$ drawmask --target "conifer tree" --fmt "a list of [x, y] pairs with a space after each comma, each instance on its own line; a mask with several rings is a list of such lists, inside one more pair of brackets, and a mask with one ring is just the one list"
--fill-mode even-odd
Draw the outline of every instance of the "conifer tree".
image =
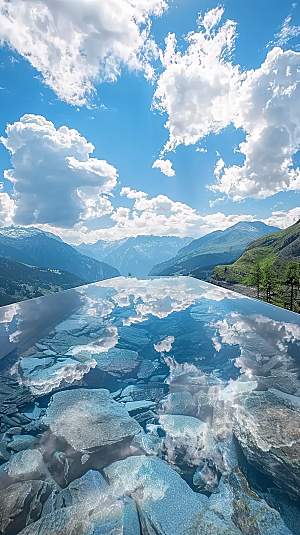
[[287, 263], [285, 275], [284, 282], [289, 288], [290, 292], [289, 299], [289, 307], [292, 312], [294, 308], [294, 303], [296, 296], [300, 283], [300, 266], [299, 262], [293, 260]]

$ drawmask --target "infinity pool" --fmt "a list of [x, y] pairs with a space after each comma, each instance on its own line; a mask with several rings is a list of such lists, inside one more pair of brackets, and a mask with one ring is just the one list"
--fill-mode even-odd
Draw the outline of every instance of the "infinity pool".
[[0, 308], [0, 533], [30, 535], [300, 535], [300, 316], [189, 277], [141, 280], [120, 277], [32, 300]]

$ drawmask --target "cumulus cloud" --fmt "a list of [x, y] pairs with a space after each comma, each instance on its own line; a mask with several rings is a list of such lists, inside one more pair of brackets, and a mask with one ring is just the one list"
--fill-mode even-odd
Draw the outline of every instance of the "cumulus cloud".
[[157, 54], [156, 46], [150, 35], [151, 25], [151, 16], [161, 16], [167, 7], [167, 2], [163, 0], [76, 0], [72, 2], [68, 0], [0, 0], [0, 39], [2, 44], [7, 43], [26, 59], [41, 73], [46, 84], [52, 88], [59, 98], [75, 105], [85, 105], [89, 96], [93, 93], [95, 83], [105, 80], [115, 81], [120, 74], [122, 65], [134, 70], [143, 70], [148, 78], [153, 77], [153, 69], [148, 60]]
[[18, 121], [6, 127], [6, 137], [2, 137], [1, 141], [11, 154], [11, 161], [13, 168], [5, 171], [4, 175], [13, 185], [13, 191], [10, 199], [6, 194], [2, 194], [4, 204], [8, 213], [14, 211], [14, 220], [15, 224], [28, 225], [34, 223], [55, 225], [63, 227], [71, 227], [81, 220], [106, 214], [112, 211], [110, 201], [101, 195], [109, 192], [117, 183], [117, 170], [105, 161], [90, 157], [95, 147], [76, 131], [65, 126], [56, 129], [53, 123], [41, 116], [31, 115], [26, 115]]
[[159, 159], [155, 161], [152, 167], [152, 168], [156, 168], [160, 169], [162, 173], [169, 177], [171, 177], [175, 176], [175, 172], [173, 168], [172, 170], [172, 162], [169, 160], [161, 160]]
[[[166, 40], [165, 52], [161, 52], [161, 61], [164, 69], [158, 80], [152, 106], [169, 116], [165, 126], [169, 132], [169, 139], [161, 153], [174, 150], [181, 144], [188, 145], [195, 144], [212, 133], [218, 133], [231, 124], [237, 129], [242, 129], [245, 133], [245, 139], [240, 145], [238, 150], [244, 157], [244, 163], [240, 165], [227, 165], [220, 156], [215, 169], [216, 183], [210, 188], [217, 194], [224, 194], [236, 201], [249, 197], [264, 198], [281, 191], [296, 190], [300, 189], [300, 170], [294, 167], [293, 158], [299, 149], [300, 141], [300, 116], [299, 112], [300, 80], [300, 53], [290, 50], [284, 51], [278, 46], [269, 51], [265, 60], [259, 68], [244, 72], [239, 65], [233, 65], [231, 57], [236, 37], [236, 24], [229, 20], [220, 25], [224, 9], [217, 6], [198, 19], [198, 31], [189, 33], [186, 38], [187, 46], [183, 52], [178, 48], [175, 36], [170, 34]], [[280, 44], [286, 43], [289, 36], [298, 34], [300, 28], [289, 26], [290, 17], [282, 24]]]
[[236, 36], [236, 24], [232, 21], [227, 21], [219, 28], [217, 27], [224, 12], [224, 8], [218, 7], [207, 12], [203, 17], [199, 16], [198, 23], [198, 31], [189, 33], [186, 39], [188, 45], [184, 53], [177, 49], [177, 42], [174, 34], [169, 34], [166, 40], [165, 53], [161, 52], [161, 59], [164, 70], [158, 80], [152, 107], [168, 114], [168, 120], [165, 126], [169, 131], [169, 140], [165, 146], [165, 151], [174, 150], [178, 145], [183, 144], [187, 145], [194, 144], [211, 133], [218, 133], [231, 122], [235, 107], [235, 98], [236, 90], [240, 82], [239, 68], [231, 64], [230, 55], [233, 50]]
[[300, 26], [294, 26], [290, 24], [292, 17], [291, 13], [284, 21], [281, 26], [281, 28], [279, 32], [274, 36], [274, 40], [272, 40], [269, 44], [269, 46], [273, 45], [282, 46], [288, 43], [291, 38], [297, 37], [300, 33]]
[[293, 166], [293, 157], [299, 149], [300, 141], [300, 118], [299, 109], [300, 87], [300, 53], [289, 50], [285, 52], [277, 47], [269, 52], [265, 61], [260, 68], [248, 72], [246, 77], [241, 86], [238, 97], [239, 111], [233, 121], [236, 128], [242, 128], [246, 133], [245, 141], [240, 144], [239, 148], [245, 159], [242, 166], [235, 165], [224, 167], [217, 177], [217, 183], [211, 188], [216, 192], [224, 193], [236, 200], [240, 200], [246, 197], [265, 198], [281, 191], [296, 190], [300, 189], [300, 169]]
[[300, 218], [300, 207], [296, 207], [288, 211], [276, 211], [272, 212], [271, 216], [263, 220], [264, 223], [271, 226], [276, 226], [282, 229], [284, 229], [292, 225], [297, 222]]
[[8, 226], [12, 224], [15, 210], [15, 206], [14, 201], [10, 198], [8, 194], [6, 193], [1, 192], [1, 186], [0, 188], [0, 226]]

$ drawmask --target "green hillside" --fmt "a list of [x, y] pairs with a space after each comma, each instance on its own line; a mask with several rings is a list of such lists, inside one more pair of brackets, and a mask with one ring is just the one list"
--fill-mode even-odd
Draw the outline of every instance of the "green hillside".
[[248, 245], [244, 252], [236, 262], [229, 266], [222, 265], [215, 267], [213, 274], [213, 278], [230, 282], [236, 282], [244, 284], [249, 284], [249, 277], [253, 272], [257, 262], [263, 268], [267, 265], [272, 266], [279, 277], [283, 277], [287, 262], [293, 260], [300, 262], [300, 219], [298, 222], [284, 230], [267, 235], [252, 242]]
[[83, 280], [67, 272], [34, 267], [0, 257], [0, 306], [11, 304], [20, 301], [49, 294], [86, 284]]
[[[300, 302], [298, 298], [298, 294], [300, 283], [300, 219], [298, 222], [284, 230], [274, 233], [268, 235], [251, 242], [237, 261], [230, 265], [220, 265], [214, 268], [211, 281], [222, 281], [228, 283], [237, 283], [248, 286], [255, 286], [258, 290], [258, 297], [266, 300], [274, 304], [292, 309], [298, 312], [300, 309]], [[291, 271], [294, 275], [294, 280], [291, 287]]]

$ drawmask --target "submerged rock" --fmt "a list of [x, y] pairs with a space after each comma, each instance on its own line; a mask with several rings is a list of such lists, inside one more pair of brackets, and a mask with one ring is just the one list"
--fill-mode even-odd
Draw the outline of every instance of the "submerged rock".
[[41, 454], [39, 450], [35, 449], [30, 449], [23, 451], [19, 452], [12, 456], [5, 466], [4, 470], [7, 475], [17, 481], [23, 481], [31, 479], [41, 479], [50, 478], [50, 474]]
[[104, 469], [110, 485], [114, 492], [118, 494], [124, 493], [133, 498], [137, 506], [143, 535], [180, 535], [197, 533], [190, 531], [197, 518], [203, 511], [208, 501], [207, 497], [194, 493], [183, 479], [163, 461], [143, 456], [130, 457], [123, 461], [116, 462]]
[[[15, 483], [0, 491], [0, 532], [5, 533], [7, 529], [18, 528], [22, 528], [25, 524], [27, 514], [30, 518], [30, 515], [39, 514], [41, 509], [40, 497], [45, 484], [41, 481], [35, 480], [37, 481], [26, 481]], [[38, 499], [34, 501], [36, 495]]]
[[171, 393], [161, 400], [158, 408], [158, 412], [160, 413], [178, 415], [188, 415], [192, 416], [196, 414], [197, 407], [191, 394], [187, 391], [177, 392]]
[[65, 439], [74, 449], [83, 453], [88, 453], [96, 450], [103, 446], [114, 444], [128, 438], [132, 437], [140, 431], [140, 426], [136, 420], [130, 417], [126, 409], [119, 403], [112, 399], [108, 390], [102, 389], [95, 390], [85, 389], [77, 389], [75, 390], [59, 392], [54, 394], [48, 407], [46, 414], [43, 418], [43, 422], [49, 427], [55, 436]]
[[134, 502], [127, 496], [115, 497], [102, 475], [96, 471], [90, 471], [82, 477], [72, 482], [68, 488], [56, 493], [52, 493], [45, 504], [41, 519], [22, 531], [22, 535], [120, 535], [140, 535], [139, 519]]
[[18, 436], [13, 436], [13, 440], [7, 444], [7, 447], [15, 451], [15, 452], [19, 452], [27, 449], [34, 444], [36, 438], [30, 435], [16, 435]]
[[292, 535], [277, 511], [268, 506], [266, 502], [250, 489], [246, 480], [238, 469], [229, 476], [221, 478], [219, 485], [219, 493], [211, 495], [209, 502], [209, 508], [206, 515], [207, 519], [212, 512], [223, 516], [228, 522], [232, 522], [240, 531], [244, 535]]
[[300, 499], [300, 412], [292, 409], [288, 399], [285, 405], [284, 400], [269, 391], [253, 393], [239, 400], [239, 409], [236, 413], [234, 432], [248, 461], [262, 472], [270, 476], [279, 488], [283, 489], [294, 499]]
[[97, 362], [97, 367], [103, 371], [115, 376], [120, 377], [128, 374], [132, 372], [139, 365], [140, 361], [139, 356], [137, 352], [125, 349], [111, 348], [107, 352], [103, 352], [92, 356]]

